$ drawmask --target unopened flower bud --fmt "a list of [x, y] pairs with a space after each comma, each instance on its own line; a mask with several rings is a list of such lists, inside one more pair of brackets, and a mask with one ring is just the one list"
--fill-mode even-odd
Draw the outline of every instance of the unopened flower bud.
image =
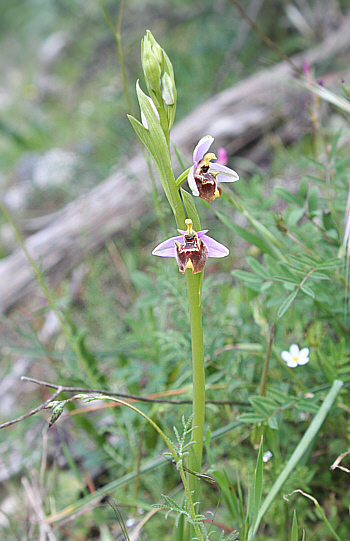
[[165, 72], [162, 78], [161, 82], [161, 86], [162, 98], [165, 104], [168, 105], [174, 105], [175, 101], [174, 91], [174, 87], [173, 82], [171, 78], [168, 73]]
[[156, 56], [162, 71], [163, 67], [163, 50], [149, 30], [147, 30], [146, 35], [147, 36], [145, 36], [151, 45], [152, 53]]
[[155, 92], [159, 92], [160, 85], [160, 81], [162, 70], [162, 50], [153, 37], [151, 33], [148, 30], [146, 36], [142, 39], [141, 54], [142, 65], [147, 85]]

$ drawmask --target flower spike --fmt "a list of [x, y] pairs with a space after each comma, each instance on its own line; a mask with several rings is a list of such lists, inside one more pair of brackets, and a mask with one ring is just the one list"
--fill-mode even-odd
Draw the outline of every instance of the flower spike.
[[208, 230], [199, 231], [198, 233], [193, 230], [192, 219], [186, 219], [185, 223], [187, 227], [186, 231], [178, 229], [180, 236], [173, 237], [164, 241], [153, 250], [151, 254], [162, 257], [174, 257], [177, 261], [180, 273], [185, 273], [186, 269], [192, 269], [194, 275], [202, 271], [208, 257], [220, 258], [229, 255], [229, 250], [223, 245], [206, 235]]
[[212, 153], [207, 153], [214, 140], [213, 136], [207, 135], [202, 138], [195, 147], [193, 154], [193, 165], [190, 169], [188, 175], [188, 182], [193, 194], [205, 200], [210, 203], [222, 195], [222, 191], [217, 182], [236, 182], [239, 178], [238, 174], [233, 170], [220, 163], [211, 164], [211, 160], [216, 160], [216, 156]]

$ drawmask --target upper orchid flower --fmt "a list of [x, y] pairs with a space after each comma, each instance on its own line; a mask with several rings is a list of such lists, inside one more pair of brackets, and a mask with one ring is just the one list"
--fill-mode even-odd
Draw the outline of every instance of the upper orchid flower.
[[214, 140], [213, 136], [207, 135], [202, 138], [195, 147], [193, 154], [193, 165], [190, 169], [188, 175], [188, 182], [193, 194], [205, 200], [209, 203], [221, 196], [222, 191], [217, 182], [236, 182], [239, 178], [237, 173], [224, 165], [217, 163], [214, 164], [210, 161], [216, 159], [215, 154], [207, 152]]
[[187, 268], [191, 269], [194, 274], [201, 272], [208, 257], [220, 258], [228, 255], [229, 251], [226, 247], [206, 235], [208, 230], [199, 231], [198, 233], [193, 230], [192, 225], [192, 220], [186, 218], [185, 223], [187, 227], [186, 231], [178, 229], [182, 236], [172, 237], [158, 245], [152, 252], [153, 255], [164, 257], [176, 257], [180, 273], [184, 273]]

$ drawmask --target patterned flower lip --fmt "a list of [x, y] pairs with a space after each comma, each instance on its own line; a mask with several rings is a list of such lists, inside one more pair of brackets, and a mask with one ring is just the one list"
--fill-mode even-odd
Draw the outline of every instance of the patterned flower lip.
[[186, 231], [178, 229], [180, 236], [172, 237], [159, 244], [152, 252], [153, 255], [164, 257], [174, 257], [177, 261], [180, 273], [185, 273], [186, 269], [190, 268], [194, 274], [201, 272], [204, 267], [208, 257], [219, 258], [225, 257], [229, 254], [229, 250], [223, 245], [206, 235], [209, 230], [204, 230], [197, 232], [193, 231], [192, 220], [186, 218], [185, 223], [187, 227]]
[[220, 182], [234, 182], [240, 178], [235, 171], [220, 163], [212, 163], [211, 160], [216, 160], [216, 156], [212, 153], [207, 153], [214, 140], [213, 136], [207, 135], [202, 138], [195, 147], [193, 154], [193, 165], [190, 169], [188, 175], [188, 183], [192, 191], [193, 195], [198, 196], [210, 203], [222, 195], [222, 191], [218, 184]]
[[292, 344], [290, 347], [289, 351], [282, 351], [281, 355], [282, 359], [286, 362], [288, 367], [294, 368], [299, 365], [303, 365], [309, 362], [309, 348], [304, 348], [300, 350], [298, 345]]

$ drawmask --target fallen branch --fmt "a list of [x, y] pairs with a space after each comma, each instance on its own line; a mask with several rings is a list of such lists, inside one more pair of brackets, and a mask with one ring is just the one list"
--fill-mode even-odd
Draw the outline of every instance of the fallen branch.
[[[75, 394], [80, 393], [96, 393], [108, 395], [124, 399], [131, 402], [158, 403], [162, 403], [178, 405], [185, 404], [192, 404], [192, 400], [188, 399], [180, 400], [171, 400], [163, 398], [158, 398], [153, 395], [146, 397], [136, 395], [114, 392], [108, 390], [73, 387], [58, 385], [28, 377], [22, 375], [21, 380], [30, 382], [55, 390], [54, 394], [46, 401], [27, 413], [12, 420], [6, 422], [0, 425], [0, 429], [8, 427], [29, 417], [44, 409], [59, 396], [63, 392], [71, 393]], [[233, 405], [250, 406], [249, 403], [233, 401], [234, 400], [206, 400], [206, 404], [225, 405]]]

